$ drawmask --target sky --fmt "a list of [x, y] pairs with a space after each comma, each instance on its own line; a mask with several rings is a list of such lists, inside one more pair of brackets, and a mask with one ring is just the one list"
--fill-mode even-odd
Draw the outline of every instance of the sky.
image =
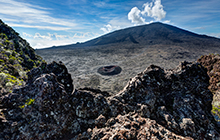
[[34, 49], [77, 43], [78, 42], [84, 42], [116, 30], [140, 25], [149, 24], [153, 22], [160, 22], [172, 25], [200, 34], [204, 34], [220, 38], [220, 0], [140, 0], [63, 0], [0, 0], [0, 19], [18, 32], [20, 36], [27, 40]]

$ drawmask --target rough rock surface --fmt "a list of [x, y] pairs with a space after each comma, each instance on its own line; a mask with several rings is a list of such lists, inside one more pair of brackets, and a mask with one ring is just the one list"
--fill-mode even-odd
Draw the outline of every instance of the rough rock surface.
[[210, 85], [209, 87], [210, 91], [216, 92], [214, 91], [220, 90], [220, 85], [218, 84], [220, 81], [220, 56], [218, 55], [211, 54], [209, 55], [202, 56], [200, 57], [202, 58], [198, 59], [198, 63], [199, 61], [206, 69], [207, 67], [208, 72], [207, 72], [210, 78]]
[[[212, 105], [213, 105], [212, 112], [214, 114], [217, 121], [220, 121], [220, 58], [219, 54], [215, 55], [213, 54], [209, 54], [211, 55], [206, 55], [200, 57], [197, 61], [201, 63], [206, 69], [207, 67], [207, 72], [210, 78], [209, 83], [210, 83], [208, 88], [214, 95]], [[220, 123], [219, 124], [220, 126]]]
[[109, 119], [106, 123], [104, 121], [106, 119], [101, 119], [103, 120], [103, 126], [104, 124], [107, 126], [105, 127], [99, 127], [99, 125], [96, 125], [96, 126], [93, 130], [89, 129], [87, 131], [80, 135], [72, 139], [88, 139], [95, 140], [99, 139], [106, 140], [126, 140], [126, 139], [130, 140], [137, 139], [139, 140], [144, 139], [142, 140], [151, 139], [178, 139], [180, 140], [187, 139], [189, 140], [193, 138], [188, 137], [184, 137], [176, 134], [170, 131], [164, 127], [160, 125], [154, 120], [152, 120], [148, 118], [144, 118], [139, 115], [140, 114], [134, 113], [128, 113], [130, 114], [122, 115], [118, 115], [117, 117]]
[[53, 63], [47, 65], [44, 63], [39, 67], [32, 70], [28, 73], [28, 80], [25, 87], [23, 88], [14, 89], [13, 93], [7, 95], [2, 99], [1, 116], [0, 128], [1, 128], [0, 134], [0, 138], [7, 139], [57, 139], [61, 137], [65, 134], [76, 134], [85, 130], [89, 127], [93, 127], [94, 121], [96, 117], [101, 114], [106, 115], [109, 110], [108, 105], [106, 100], [102, 94], [96, 94], [90, 91], [83, 90], [79, 91], [74, 91], [71, 77], [66, 68], [62, 63], [53, 62]]
[[220, 132], [218, 126], [211, 113], [212, 93], [208, 90], [209, 80], [206, 69], [199, 63], [182, 62], [176, 69], [166, 70], [154, 65], [149, 66], [147, 69], [130, 80], [127, 85], [122, 91], [115, 95], [110, 96], [105, 92], [98, 90], [86, 88], [77, 90], [73, 88], [72, 80], [65, 66], [61, 63], [54, 62], [50, 64], [43, 63], [40, 67], [31, 70], [28, 74], [28, 80], [25, 87], [14, 89], [13, 93], [9, 94], [0, 100], [2, 105], [0, 108], [1, 113], [0, 120], [0, 139], [95, 139], [125, 139], [197, 139], [220, 139]]
[[58, 63], [54, 61], [54, 62], [51, 63], [47, 65], [46, 63], [42, 63], [40, 67], [32, 69], [32, 71], [28, 73], [27, 72], [28, 78], [28, 83], [32, 83], [42, 74], [48, 74], [52, 73], [55, 74], [58, 82], [64, 85], [65, 91], [69, 93], [72, 93], [74, 88], [72, 83], [73, 81], [70, 74], [69, 74], [67, 69], [65, 65], [61, 62]]
[[[212, 105], [211, 107], [212, 93], [208, 90], [209, 82], [209, 78], [204, 67], [203, 67], [198, 63], [194, 63], [182, 62], [176, 69], [170, 70], [164, 70], [157, 66], [152, 65], [143, 72], [132, 78], [123, 91], [115, 95], [107, 98], [111, 110], [110, 114], [112, 117], [106, 122], [110, 121], [113, 122], [113, 126], [116, 122], [114, 120], [124, 114], [123, 119], [129, 112], [133, 112], [137, 113], [139, 118], [143, 117], [145, 118], [149, 118], [149, 120], [144, 122], [156, 121], [158, 129], [163, 130], [161, 126], [165, 127], [167, 132], [162, 136], [155, 130], [142, 133], [139, 126], [138, 130], [134, 130], [129, 126], [129, 135], [134, 131], [135, 136], [129, 137], [123, 132], [119, 132], [120, 130], [127, 131], [123, 126], [131, 121], [123, 121], [122, 125], [118, 124], [119, 128], [115, 126], [109, 127], [108, 122], [103, 129], [92, 129], [93, 134], [84, 133], [82, 137], [89, 135], [91, 139], [107, 138], [108, 139], [134, 139], [142, 139], [140, 138], [148, 139], [152, 138], [159, 139], [182, 139], [176, 135], [179, 135], [188, 139], [219, 139], [219, 130], [211, 113]], [[141, 131], [142, 137], [139, 137], [139, 131]], [[167, 135], [174, 136], [176, 137], [166, 137]], [[117, 134], [117, 136], [113, 135]]]

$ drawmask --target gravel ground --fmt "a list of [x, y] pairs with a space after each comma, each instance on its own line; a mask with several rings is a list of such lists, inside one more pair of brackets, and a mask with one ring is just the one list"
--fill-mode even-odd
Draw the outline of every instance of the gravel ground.
[[[49, 63], [53, 61], [62, 61], [67, 67], [69, 72], [72, 76], [74, 84], [76, 88], [90, 87], [99, 89], [103, 91], [107, 91], [112, 94], [116, 93], [123, 89], [129, 79], [139, 73], [146, 69], [151, 64], [157, 65], [163, 68], [168, 69], [176, 67], [181, 61], [195, 61], [202, 55], [212, 53], [220, 53], [220, 48], [194, 49], [197, 47], [187, 47], [171, 45], [163, 45], [141, 46], [137, 44], [121, 45], [120, 46], [116, 44], [114, 46], [110, 46], [106, 45], [101, 46], [84, 48], [62, 49], [54, 49], [36, 50], [36, 53], [41, 56]], [[107, 65], [117, 65], [121, 67], [122, 71], [120, 74], [112, 76], [103, 76], [97, 73], [97, 69], [102, 66], [106, 66]]]

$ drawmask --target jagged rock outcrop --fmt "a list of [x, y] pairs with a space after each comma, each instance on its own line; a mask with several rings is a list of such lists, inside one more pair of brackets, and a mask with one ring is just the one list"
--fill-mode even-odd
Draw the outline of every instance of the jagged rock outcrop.
[[77, 90], [73, 88], [71, 77], [68, 73], [66, 67], [61, 63], [54, 62], [47, 65], [44, 63], [39, 67], [32, 70], [28, 73], [28, 80], [25, 87], [14, 89], [13, 93], [6, 96], [1, 100], [2, 102], [0, 122], [0, 138], [5, 139], [94, 139], [155, 139], [220, 139], [220, 132], [218, 126], [211, 113], [212, 93], [208, 90], [209, 80], [206, 69], [199, 63], [182, 62], [176, 69], [166, 70], [154, 65], [149, 66], [147, 69], [130, 80], [127, 85], [122, 91], [115, 95], [110, 96], [105, 92], [87, 88]]
[[[138, 113], [139, 117], [149, 118], [149, 121], [155, 120], [158, 126], [156, 127], [160, 127], [159, 124], [164, 127], [169, 131], [169, 135], [179, 135], [186, 138], [195, 139], [219, 139], [219, 131], [215, 121], [211, 113], [212, 105], [211, 107], [212, 93], [208, 90], [209, 82], [209, 78], [206, 69], [198, 63], [194, 63], [182, 62], [176, 69], [168, 70], [164, 70], [157, 66], [152, 65], [143, 72], [132, 78], [124, 90], [119, 93], [108, 98], [109, 105], [111, 110], [111, 117], [109, 120], [117, 118], [119, 114], [125, 116], [130, 112]], [[98, 136], [94, 138], [92, 133], [89, 138], [95, 139], [108, 137], [112, 139], [117, 131], [118, 138], [133, 139], [126, 136], [125, 131], [132, 131], [131, 127], [125, 128], [118, 124], [122, 128], [114, 127], [109, 127], [107, 122], [104, 127], [107, 130], [101, 129], [97, 130], [95, 127], [92, 131], [98, 132]], [[153, 138], [160, 139], [164, 138], [157, 134], [157, 130], [150, 132], [152, 134], [148, 136], [148, 132], [143, 133], [142, 137], [139, 138], [139, 129], [136, 129], [134, 137], [138, 139], [144, 138], [145, 139]], [[122, 123], [129, 123], [129, 120]], [[178, 139], [176, 137], [169, 139]]]
[[198, 59], [198, 63], [199, 61], [206, 69], [207, 67], [208, 72], [207, 72], [210, 78], [210, 85], [209, 87], [210, 91], [214, 92], [218, 90], [220, 90], [220, 87], [218, 83], [220, 82], [220, 57], [219, 55], [209, 54], [211, 55], [200, 56], [202, 57]]
[[209, 83], [210, 83], [208, 88], [214, 95], [212, 105], [213, 105], [212, 112], [214, 114], [217, 121], [220, 121], [220, 58], [219, 54], [209, 54], [211, 55], [206, 55], [200, 57], [197, 61], [201, 63], [206, 69], [207, 67], [207, 72], [210, 78]]
[[39, 66], [42, 61], [43, 61], [41, 57], [37, 55], [36, 54], [33, 48], [30, 47], [29, 43], [26, 42], [26, 40], [22, 39], [17, 32], [16, 32], [10, 27], [4, 23], [0, 20], [0, 97], [7, 94], [11, 92], [15, 86], [20, 86], [24, 85], [27, 78], [26, 72], [30, 70], [35, 67]]
[[1, 119], [0, 128], [1, 126], [0, 138], [7, 139], [57, 139], [68, 133], [72, 134], [76, 134], [85, 130], [89, 127], [93, 127], [94, 123], [94, 119], [100, 114], [107, 115], [109, 108], [106, 100], [102, 94], [96, 94], [90, 91], [83, 90], [79, 91], [75, 91], [72, 83], [72, 79], [65, 66], [61, 62], [59, 63], [54, 62], [50, 64], [42, 63], [40, 67], [35, 68], [28, 73], [28, 80], [25, 87], [16, 89], [14, 89], [13, 93], [7, 95], [3, 98], [1, 102], [3, 105], [1, 111], [2, 114]]

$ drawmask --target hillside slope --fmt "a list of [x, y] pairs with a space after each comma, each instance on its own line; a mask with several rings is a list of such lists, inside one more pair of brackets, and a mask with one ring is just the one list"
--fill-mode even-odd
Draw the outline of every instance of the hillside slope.
[[159, 44], [170, 45], [174, 44], [185, 45], [198, 45], [202, 47], [212, 44], [215, 46], [220, 45], [220, 39], [204, 35], [200, 35], [186, 30], [181, 29], [171, 25], [165, 24], [158, 22], [151, 24], [133, 27], [119, 30], [113, 32], [83, 43], [63, 46], [54, 47], [52, 48], [61, 48], [62, 50], [62, 47], [66, 48], [77, 47], [87, 47], [92, 46], [107, 45], [107, 44], [111, 45], [117, 43], [129, 44], [150, 45]]
[[18, 33], [13, 30], [12, 28], [5, 24], [0, 20], [0, 97], [10, 92], [12, 92], [13, 87], [20, 85], [24, 85], [27, 78], [27, 77], [26, 73], [33, 68], [39, 66], [42, 61], [42, 59], [40, 56], [36, 55], [34, 49], [30, 47], [29, 43], [20, 37]]

